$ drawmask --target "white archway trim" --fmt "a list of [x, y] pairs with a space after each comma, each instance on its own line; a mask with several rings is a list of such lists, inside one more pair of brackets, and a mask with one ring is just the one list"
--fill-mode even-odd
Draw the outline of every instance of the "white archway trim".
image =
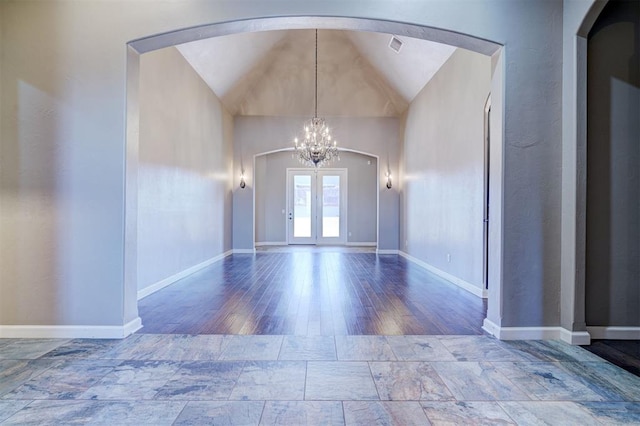
[[183, 29], [130, 41], [129, 45], [140, 53], [144, 53], [155, 50], [197, 40], [246, 32], [253, 32], [288, 29], [331, 29], [379, 32], [428, 40], [474, 51], [489, 56], [493, 55], [501, 46], [500, 44], [448, 30], [398, 22], [363, 18], [328, 16], [301, 16], [297, 17], [270, 17], [232, 21], [194, 27]]

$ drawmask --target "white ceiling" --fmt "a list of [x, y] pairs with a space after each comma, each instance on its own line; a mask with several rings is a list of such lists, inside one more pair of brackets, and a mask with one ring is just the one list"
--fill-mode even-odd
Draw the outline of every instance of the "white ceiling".
[[347, 32], [348, 36], [359, 50], [398, 93], [406, 100], [409, 104], [426, 84], [449, 58], [456, 48], [448, 45], [407, 37], [397, 37], [403, 42], [400, 52], [397, 53], [388, 46], [392, 35], [387, 34], [367, 32]]
[[[313, 111], [314, 30], [283, 30], [238, 34], [195, 41], [177, 46], [179, 51], [209, 86], [232, 114], [249, 115], [306, 115]], [[319, 30], [318, 35], [318, 104], [319, 113], [326, 116], [371, 115], [399, 115], [457, 48], [451, 46], [407, 37], [398, 37], [403, 43], [399, 54], [389, 47], [392, 34], [331, 30]], [[346, 84], [359, 90], [359, 96], [344, 96]], [[361, 105], [368, 102], [373, 105]]]
[[265, 31], [254, 33], [241, 33], [233, 35], [209, 38], [176, 46], [181, 53], [219, 98], [223, 98], [236, 83], [252, 69], [263, 57], [267, 56], [273, 47], [286, 35], [287, 31]]

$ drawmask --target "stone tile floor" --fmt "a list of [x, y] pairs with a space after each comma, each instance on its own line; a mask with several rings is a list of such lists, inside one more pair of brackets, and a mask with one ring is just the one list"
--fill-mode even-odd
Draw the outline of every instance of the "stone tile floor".
[[165, 335], [137, 334], [123, 340], [54, 340], [0, 339], [0, 424], [37, 424], [180, 425], [184, 424], [301, 425], [363, 425], [494, 424], [555, 425], [640, 424], [640, 379], [584, 350], [556, 341], [525, 341], [501, 342], [487, 336], [317, 336]]

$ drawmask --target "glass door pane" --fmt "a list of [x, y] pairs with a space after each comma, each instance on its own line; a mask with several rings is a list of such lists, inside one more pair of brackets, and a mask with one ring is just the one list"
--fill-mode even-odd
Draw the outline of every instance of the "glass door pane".
[[340, 169], [325, 170], [297, 169], [287, 169], [287, 244], [346, 244], [346, 197], [347, 175], [346, 170]]
[[322, 178], [322, 238], [340, 238], [340, 176], [334, 175], [324, 175]]
[[312, 218], [312, 201], [311, 176], [307, 175], [294, 175], [293, 192], [293, 236], [296, 238], [308, 238], [312, 236], [311, 222]]

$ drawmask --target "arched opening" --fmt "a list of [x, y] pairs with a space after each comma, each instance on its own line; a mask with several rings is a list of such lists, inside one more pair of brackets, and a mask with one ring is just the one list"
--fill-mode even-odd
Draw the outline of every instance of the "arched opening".
[[[347, 178], [344, 183], [344, 207], [336, 212], [336, 205], [332, 209], [332, 213], [340, 213], [336, 216], [327, 217], [327, 221], [333, 221], [346, 226], [346, 235], [340, 235], [340, 232], [328, 231], [328, 235], [339, 234], [333, 239], [322, 239], [311, 244], [331, 244], [355, 247], [366, 247], [377, 248], [379, 229], [379, 190], [387, 184], [380, 185], [379, 158], [374, 154], [356, 152], [344, 148], [340, 153], [340, 161], [332, 163], [329, 169], [345, 169]], [[254, 155], [254, 178], [255, 182], [254, 201], [254, 239], [256, 247], [263, 246], [281, 246], [295, 243], [295, 231], [292, 235], [291, 228], [295, 230], [296, 220], [295, 211], [296, 205], [287, 176], [290, 171], [298, 170], [303, 172], [314, 171], [310, 168], [302, 166], [292, 155], [293, 151], [288, 149]], [[306, 224], [306, 215], [317, 216], [306, 211], [307, 204], [300, 206], [304, 211], [301, 223]], [[315, 236], [323, 233], [319, 226]], [[318, 201], [314, 209], [319, 210]]]
[[[491, 78], [491, 93], [502, 93], [502, 67], [501, 52], [497, 44], [446, 31], [392, 22], [346, 18], [269, 18], [216, 24], [202, 28], [183, 30], [134, 41], [129, 44], [127, 107], [127, 156], [126, 209], [125, 304], [134, 303], [137, 289], [137, 261], [135, 251], [137, 247], [137, 210], [138, 196], [137, 191], [139, 116], [137, 99], [139, 60], [140, 54], [178, 43], [209, 37], [253, 31], [300, 28], [318, 28], [377, 31], [443, 42], [487, 55], [493, 55]], [[489, 294], [489, 314], [499, 319], [501, 308], [501, 271], [502, 207], [500, 202], [502, 190], [502, 161], [496, 161], [488, 185], [496, 198], [490, 219], [495, 226], [489, 229], [487, 246]], [[239, 177], [242, 173], [250, 182], [253, 170], [243, 170], [240, 152], [234, 150], [233, 175]], [[498, 94], [492, 107], [495, 124], [493, 130], [502, 128], [502, 102]], [[502, 154], [502, 131], [498, 130], [493, 133], [491, 155], [499, 159]], [[254, 196], [248, 191], [241, 192], [234, 183], [234, 210], [240, 200]], [[250, 216], [239, 222], [254, 223], [253, 209], [245, 209]], [[233, 246], [239, 250], [252, 250], [255, 239], [251, 238], [251, 246]], [[378, 248], [385, 250], [378, 235]], [[378, 222], [383, 220], [382, 213], [378, 213]], [[234, 240], [236, 234], [234, 217]]]
[[640, 115], [640, 6], [637, 2], [623, 1], [611, 1], [606, 5], [589, 31], [587, 42], [587, 121], [585, 289], [586, 326], [593, 339], [640, 339], [640, 245], [640, 125], [638, 119]]

